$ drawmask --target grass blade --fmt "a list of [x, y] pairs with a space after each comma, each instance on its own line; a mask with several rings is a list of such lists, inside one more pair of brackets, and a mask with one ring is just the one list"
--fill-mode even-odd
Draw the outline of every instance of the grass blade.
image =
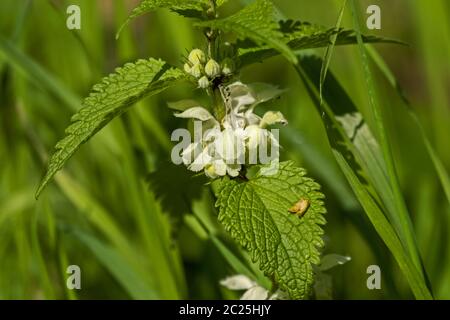
[[409, 283], [414, 294], [417, 299], [433, 299], [424, 281], [422, 281], [422, 276], [414, 266], [409, 258], [403, 249], [403, 247], [394, 230], [384, 215], [370, 195], [359, 180], [348, 163], [340, 152], [333, 150], [336, 159], [341, 168], [373, 225], [385, 243], [394, 255], [395, 258], [400, 268], [403, 272]]
[[[320, 101], [322, 104], [322, 96], [323, 86], [329, 66], [332, 56], [338, 35], [338, 33], [334, 33], [336, 34], [333, 34], [330, 40], [330, 44], [327, 48], [324, 55], [323, 60], [323, 62], [320, 75], [320, 82], [319, 89]], [[343, 16], [347, 2], [347, 0], [344, 0], [335, 27], [336, 30], [339, 30], [340, 28]]]
[[[418, 299], [427, 299], [432, 297], [428, 290], [424, 280], [420, 273], [415, 266], [404, 266], [405, 261], [411, 261], [403, 246], [398, 246], [395, 238], [398, 236], [393, 237], [390, 233], [385, 231], [386, 227], [392, 229], [392, 227], [384, 216], [382, 208], [379, 207], [377, 199], [373, 197], [378, 195], [370, 193], [370, 187], [367, 183], [366, 173], [360, 165], [361, 161], [361, 155], [351, 141], [341, 124], [337, 121], [335, 113], [328, 104], [327, 96], [327, 92], [324, 92], [324, 99], [322, 105], [320, 102], [318, 86], [319, 82], [314, 83], [311, 78], [311, 74], [307, 73], [303, 66], [303, 61], [306, 66], [312, 66], [310, 57], [305, 57], [298, 59], [302, 62], [296, 67], [297, 72], [304, 82], [309, 93], [318, 110], [321, 114], [332, 149], [336, 159], [347, 179], [351, 184], [356, 195], [378, 233], [391, 251], [406, 277], [411, 288]], [[337, 89], [327, 85], [328, 90]], [[364, 191], [359, 190], [361, 186], [364, 186]], [[365, 203], [370, 196], [369, 204]], [[351, 168], [351, 173], [347, 172], [349, 167]], [[345, 164], [340, 160], [345, 158]], [[348, 107], [348, 103], [343, 105]], [[371, 210], [369, 213], [367, 207]], [[366, 184], [362, 183], [366, 180]]]
[[416, 267], [423, 272], [422, 264], [416, 241], [412, 223], [404, 201], [397, 175], [397, 174], [387, 131], [385, 127], [382, 113], [376, 93], [375, 86], [369, 64], [366, 50], [362, 38], [360, 24], [358, 18], [356, 1], [352, 0], [352, 10], [354, 23], [354, 27], [356, 32], [360, 54], [365, 74], [367, 90], [369, 97], [369, 102], [376, 128], [376, 132], [378, 136], [382, 150], [383, 156], [393, 193], [393, 201], [397, 210], [393, 220], [394, 226], [402, 242], [409, 254]]
[[426, 132], [419, 118], [412, 107], [403, 90], [389, 67], [379, 53], [371, 46], [367, 46], [367, 51], [370, 57], [375, 64], [385, 77], [391, 86], [395, 89], [407, 108], [408, 113], [417, 126], [424, 144], [432, 161], [448, 201], [450, 204], [450, 177], [443, 163], [439, 157], [431, 142], [428, 137]]

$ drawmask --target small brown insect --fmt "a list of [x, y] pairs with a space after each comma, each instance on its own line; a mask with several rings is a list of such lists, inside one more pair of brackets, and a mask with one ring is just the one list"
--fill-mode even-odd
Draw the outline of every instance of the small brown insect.
[[292, 207], [288, 209], [289, 212], [294, 214], [298, 216], [298, 217], [302, 217], [306, 212], [308, 209], [310, 205], [310, 201], [304, 198], [300, 198], [298, 202], [295, 203]]

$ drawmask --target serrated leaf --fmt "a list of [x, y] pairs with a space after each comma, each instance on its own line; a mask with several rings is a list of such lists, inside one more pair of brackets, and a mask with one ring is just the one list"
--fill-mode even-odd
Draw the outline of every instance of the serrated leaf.
[[200, 27], [208, 27], [230, 33], [235, 33], [239, 39], [249, 39], [260, 46], [265, 45], [284, 55], [291, 63], [296, 63], [297, 59], [295, 55], [291, 50], [284, 40], [283, 34], [280, 32], [278, 23], [274, 19], [274, 7], [270, 0], [257, 0], [235, 14], [229, 17], [223, 19], [198, 22], [196, 25]]
[[[306, 176], [306, 170], [296, 167], [292, 161], [279, 163], [279, 170], [275, 175], [267, 176], [259, 174], [248, 181], [232, 180], [223, 177], [216, 192], [217, 200], [216, 204], [219, 208], [219, 220], [234, 239], [251, 252], [253, 262], [259, 262], [260, 268], [266, 275], [275, 280], [282, 290], [287, 292], [294, 299], [303, 299], [308, 297], [313, 283], [313, 264], [320, 263], [320, 255], [318, 249], [323, 246], [322, 235], [323, 231], [320, 226], [326, 223], [323, 215], [326, 211], [323, 202], [324, 195], [319, 191], [320, 187], [316, 182]], [[301, 218], [287, 210], [301, 198], [306, 199], [310, 204], [308, 210]]]
[[[299, 50], [315, 48], [326, 47], [331, 43], [331, 39], [335, 36], [335, 45], [357, 44], [356, 34], [353, 30], [345, 29], [328, 28], [304, 22], [289, 20], [279, 22], [279, 29], [283, 32], [284, 41], [291, 50]], [[257, 46], [253, 43], [243, 42], [237, 44], [239, 48], [240, 65], [244, 66], [261, 61], [275, 56], [280, 53], [268, 46], [264, 47]], [[373, 36], [363, 36], [363, 41], [367, 43], [376, 43], [381, 42], [402, 44], [402, 42], [392, 39]]]
[[36, 198], [55, 174], [77, 150], [81, 145], [87, 141], [96, 133], [117, 116], [123, 113], [129, 107], [137, 101], [147, 96], [153, 95], [158, 93], [177, 83], [177, 81], [185, 78], [184, 74], [180, 69], [171, 68], [163, 60], [148, 59], [150, 60], [139, 60], [135, 63], [128, 63], [123, 67], [116, 69], [116, 72], [104, 78], [100, 83], [95, 85], [90, 95], [83, 101], [81, 109], [71, 118], [72, 124], [65, 130], [66, 136], [56, 144], [54, 153], [51, 157], [49, 162], [47, 171], [36, 193]]
[[208, 2], [204, 0], [143, 0], [138, 6], [133, 9], [130, 15], [127, 19], [122, 25], [116, 35], [116, 38], [118, 38], [123, 28], [126, 26], [135, 18], [150, 12], [160, 9], [166, 8], [178, 13], [186, 17], [201, 18], [204, 9]]

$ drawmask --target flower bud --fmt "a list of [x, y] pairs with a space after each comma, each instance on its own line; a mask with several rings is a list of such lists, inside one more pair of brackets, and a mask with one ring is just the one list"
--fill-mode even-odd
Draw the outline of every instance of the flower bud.
[[196, 64], [191, 68], [190, 73], [190, 74], [196, 78], [200, 78], [202, 76], [203, 70], [203, 66], [200, 64]]
[[279, 124], [286, 125], [288, 122], [284, 117], [282, 113], [278, 111], [277, 112], [271, 111], [269, 111], [265, 113], [260, 123], [260, 127], [263, 128], [267, 126], [268, 125]]
[[185, 63], [184, 66], [184, 71], [189, 74], [191, 74], [191, 66], [187, 63]]
[[210, 178], [214, 179], [218, 177], [218, 176], [215, 169], [214, 165], [211, 164], [211, 165], [206, 166], [205, 168], [205, 172], [206, 176], [208, 176]]
[[206, 62], [206, 58], [205, 54], [202, 50], [198, 49], [195, 49], [191, 51], [188, 57], [189, 61], [194, 65], [198, 64], [202, 64]]
[[210, 59], [206, 65], [205, 67], [205, 71], [206, 75], [210, 78], [214, 78], [220, 75], [221, 71], [220, 65], [215, 61], [216, 60]]
[[223, 60], [221, 64], [222, 66], [222, 71], [224, 75], [231, 75], [235, 69], [234, 63], [232, 59], [228, 58], [227, 58]]
[[199, 88], [205, 89], [209, 87], [210, 86], [210, 82], [208, 78], [205, 76], [204, 76], [199, 79], [198, 84]]

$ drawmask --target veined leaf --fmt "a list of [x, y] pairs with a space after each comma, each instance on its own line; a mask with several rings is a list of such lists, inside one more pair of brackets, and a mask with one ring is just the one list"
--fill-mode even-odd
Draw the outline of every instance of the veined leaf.
[[[288, 20], [279, 22], [279, 29], [283, 34], [283, 38], [291, 50], [300, 50], [314, 48], [326, 47], [331, 43], [334, 37], [334, 45], [345, 45], [358, 43], [355, 31], [346, 29], [327, 28], [305, 22]], [[240, 60], [240, 64], [243, 66], [262, 61], [275, 56], [280, 53], [268, 46], [262, 47], [249, 42], [245, 43], [238, 43]], [[376, 43], [381, 42], [403, 44], [402, 42], [392, 39], [373, 36], [362, 36], [363, 41], [367, 43]]]
[[148, 60], [139, 60], [135, 63], [130, 63], [121, 68], [116, 69], [116, 72], [106, 77], [98, 84], [93, 87], [93, 92], [83, 101], [81, 110], [73, 116], [71, 125], [66, 130], [66, 136], [56, 144], [54, 153], [51, 157], [49, 162], [47, 171], [37, 191], [36, 196], [37, 197], [55, 174], [78, 149], [84, 143], [113, 119], [127, 110], [128, 107], [144, 97], [157, 94], [173, 85], [179, 80], [184, 79], [184, 73], [177, 69], [171, 68], [164, 62], [160, 60], [150, 59]]
[[297, 58], [286, 43], [282, 33], [280, 32], [278, 24], [274, 19], [274, 8], [272, 3], [268, 0], [257, 0], [235, 14], [229, 17], [223, 19], [198, 22], [196, 25], [200, 27], [208, 27], [226, 32], [235, 33], [239, 39], [249, 39], [258, 45], [265, 45], [284, 55], [290, 62], [297, 63]]
[[116, 35], [116, 38], [118, 38], [123, 28], [126, 26], [135, 18], [150, 12], [159, 9], [166, 8], [178, 13], [184, 16], [189, 17], [201, 18], [203, 11], [208, 4], [208, 0], [143, 0], [138, 6], [133, 9], [130, 15], [127, 19], [122, 25]]
[[[244, 247], [249, 250], [254, 262], [259, 262], [260, 269], [277, 283], [283, 291], [287, 292], [294, 299], [308, 298], [313, 281], [313, 264], [317, 264], [321, 261], [318, 248], [323, 246], [322, 235], [323, 231], [320, 226], [326, 223], [323, 215], [326, 211], [323, 202], [324, 195], [319, 191], [320, 187], [316, 182], [306, 176], [306, 170], [294, 166], [293, 161], [279, 163], [279, 168], [276, 174], [269, 176], [259, 173], [253, 178], [248, 181], [231, 180], [227, 178], [222, 179], [216, 193], [218, 199], [215, 205], [219, 207], [219, 220], [231, 235], [235, 239]], [[305, 199], [309, 204], [307, 211], [300, 217], [287, 211], [301, 199]]]

